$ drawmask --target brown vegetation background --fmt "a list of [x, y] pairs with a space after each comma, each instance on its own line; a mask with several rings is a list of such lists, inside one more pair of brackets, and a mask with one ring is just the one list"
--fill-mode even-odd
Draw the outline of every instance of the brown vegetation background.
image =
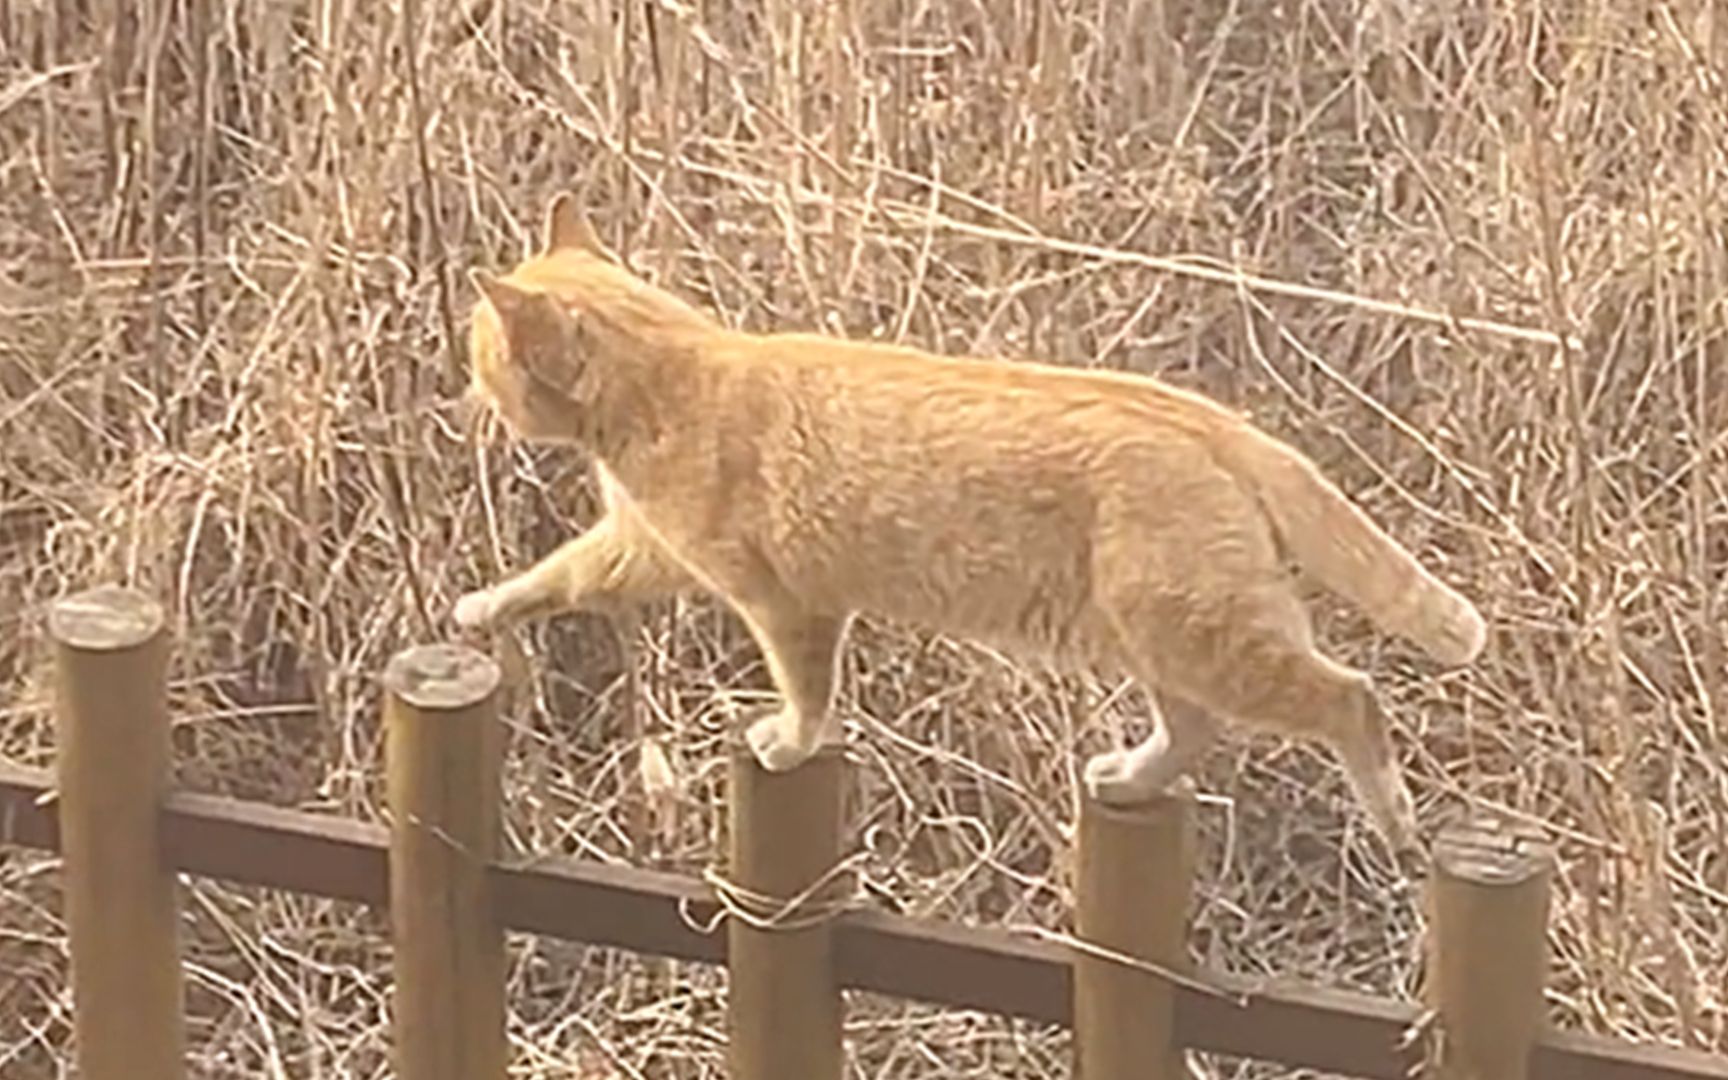
[[[1489, 653], [1469, 671], [1442, 674], [1338, 607], [1323, 606], [1323, 640], [1382, 681], [1426, 827], [1468, 806], [1502, 808], [1550, 827], [1563, 856], [1553, 919], [1553, 1014], [1565, 1025], [1728, 1050], [1728, 726], [1723, 637], [1728, 596], [1728, 11], [1713, 0], [840, 0], [327, 2], [0, 0], [0, 755], [35, 765], [53, 761], [39, 612], [59, 592], [118, 578], [163, 596], [173, 614], [177, 775], [186, 786], [376, 820], [380, 796], [377, 675], [396, 648], [447, 635], [454, 596], [536, 556], [593, 518], [579, 457], [511, 442], [461, 404], [467, 269], [521, 256], [553, 192], [582, 189], [606, 237], [642, 271], [741, 326], [823, 328], [938, 347], [1147, 371], [1219, 395], [1307, 450], [1427, 562], [1478, 600], [1495, 627]], [[1076, 754], [1143, 731], [1145, 703], [1126, 688], [1020, 668], [975, 647], [869, 623], [856, 632], [844, 683], [871, 900], [917, 914], [1000, 925], [1065, 926]], [[756, 652], [729, 617], [698, 601], [655, 612], [615, 640], [603, 621], [572, 617], [497, 641], [521, 683], [508, 715], [510, 841], [521, 848], [695, 871], [714, 855], [720, 744], [731, 708], [764, 685]], [[1203, 963], [1400, 995], [1417, 990], [1419, 925], [1328, 757], [1307, 747], [1240, 738], [1207, 759], [1193, 948]], [[197, 1076], [375, 1076], [387, 1071], [388, 958], [379, 917], [342, 905], [190, 881], [186, 909]], [[525, 1076], [720, 1076], [721, 976], [538, 940], [513, 939], [511, 1041]], [[46, 1078], [65, 1066], [70, 1004], [53, 861], [15, 851], [0, 856], [0, 1075]], [[1023, 1025], [870, 1000], [854, 1009], [849, 1040], [863, 1077], [1066, 1076], [1065, 1038]], [[638, 763], [644, 737], [670, 748], [676, 788], [645, 793]], [[1215, 1076], [1271, 1075], [1265, 1067], [1210, 1060]]]

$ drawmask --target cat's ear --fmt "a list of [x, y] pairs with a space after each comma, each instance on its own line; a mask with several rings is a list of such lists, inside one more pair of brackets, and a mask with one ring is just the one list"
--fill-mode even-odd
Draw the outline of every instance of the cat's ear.
[[574, 249], [603, 257], [608, 255], [595, 230], [581, 209], [576, 196], [568, 191], [554, 196], [548, 207], [543, 228], [543, 252], [548, 254], [559, 250]]

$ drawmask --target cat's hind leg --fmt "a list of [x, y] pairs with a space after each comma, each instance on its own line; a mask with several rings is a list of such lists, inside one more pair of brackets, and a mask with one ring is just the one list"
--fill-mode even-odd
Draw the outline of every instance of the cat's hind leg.
[[1155, 694], [1159, 706], [1152, 735], [1135, 746], [1095, 755], [1085, 763], [1083, 777], [1088, 796], [1111, 805], [1125, 805], [1144, 801], [1168, 789], [1172, 783], [1185, 774], [1216, 741], [1221, 731], [1217, 720], [1200, 707], [1170, 692]]
[[[1314, 649], [1308, 619], [1264, 532], [1246, 506], [1222, 498], [1198, 524], [1190, 521], [1180, 537], [1138, 507], [1125, 508], [1095, 566], [1099, 603], [1117, 631], [1119, 646], [1131, 669], [1155, 672], [1158, 690], [1182, 697], [1210, 714], [1289, 737], [1318, 739], [1334, 749], [1361, 803], [1396, 856], [1407, 868], [1420, 857], [1413, 803], [1398, 766], [1387, 717], [1366, 674], [1334, 662]], [[1160, 780], [1178, 740], [1172, 727], [1161, 750], [1155, 733], [1152, 745], [1129, 751], [1122, 761], [1091, 766], [1096, 776], [1125, 792], [1146, 786], [1146, 775]]]

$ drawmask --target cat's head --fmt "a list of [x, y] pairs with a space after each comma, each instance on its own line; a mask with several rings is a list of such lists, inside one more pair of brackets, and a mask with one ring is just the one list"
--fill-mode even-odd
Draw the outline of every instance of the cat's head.
[[580, 382], [585, 350], [593, 345], [581, 324], [582, 318], [559, 293], [560, 286], [583, 261], [608, 261], [612, 259], [570, 194], [559, 194], [546, 213], [541, 250], [501, 277], [480, 269], [469, 272], [477, 292], [470, 323], [471, 392], [492, 407], [518, 434], [531, 439], [565, 441], [576, 438], [583, 422]]

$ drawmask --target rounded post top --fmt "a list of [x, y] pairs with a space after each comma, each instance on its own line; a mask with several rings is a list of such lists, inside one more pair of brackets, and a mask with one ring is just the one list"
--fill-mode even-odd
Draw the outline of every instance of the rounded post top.
[[1444, 829], [1436, 839], [1433, 851], [1433, 865], [1440, 875], [1454, 880], [1489, 886], [1517, 886], [1548, 870], [1552, 864], [1553, 850], [1540, 832], [1530, 827], [1521, 827], [1494, 817], [1469, 817]]
[[482, 702], [495, 691], [501, 681], [501, 671], [495, 660], [471, 648], [455, 644], [431, 644], [412, 647], [397, 653], [388, 664], [384, 677], [386, 689], [406, 704], [421, 710], [448, 711], [470, 708]]
[[112, 584], [96, 587], [63, 597], [53, 603], [48, 614], [48, 630], [56, 641], [71, 648], [97, 652], [118, 651], [135, 648], [146, 643], [161, 631], [164, 625], [164, 610], [157, 601], [134, 589]]

